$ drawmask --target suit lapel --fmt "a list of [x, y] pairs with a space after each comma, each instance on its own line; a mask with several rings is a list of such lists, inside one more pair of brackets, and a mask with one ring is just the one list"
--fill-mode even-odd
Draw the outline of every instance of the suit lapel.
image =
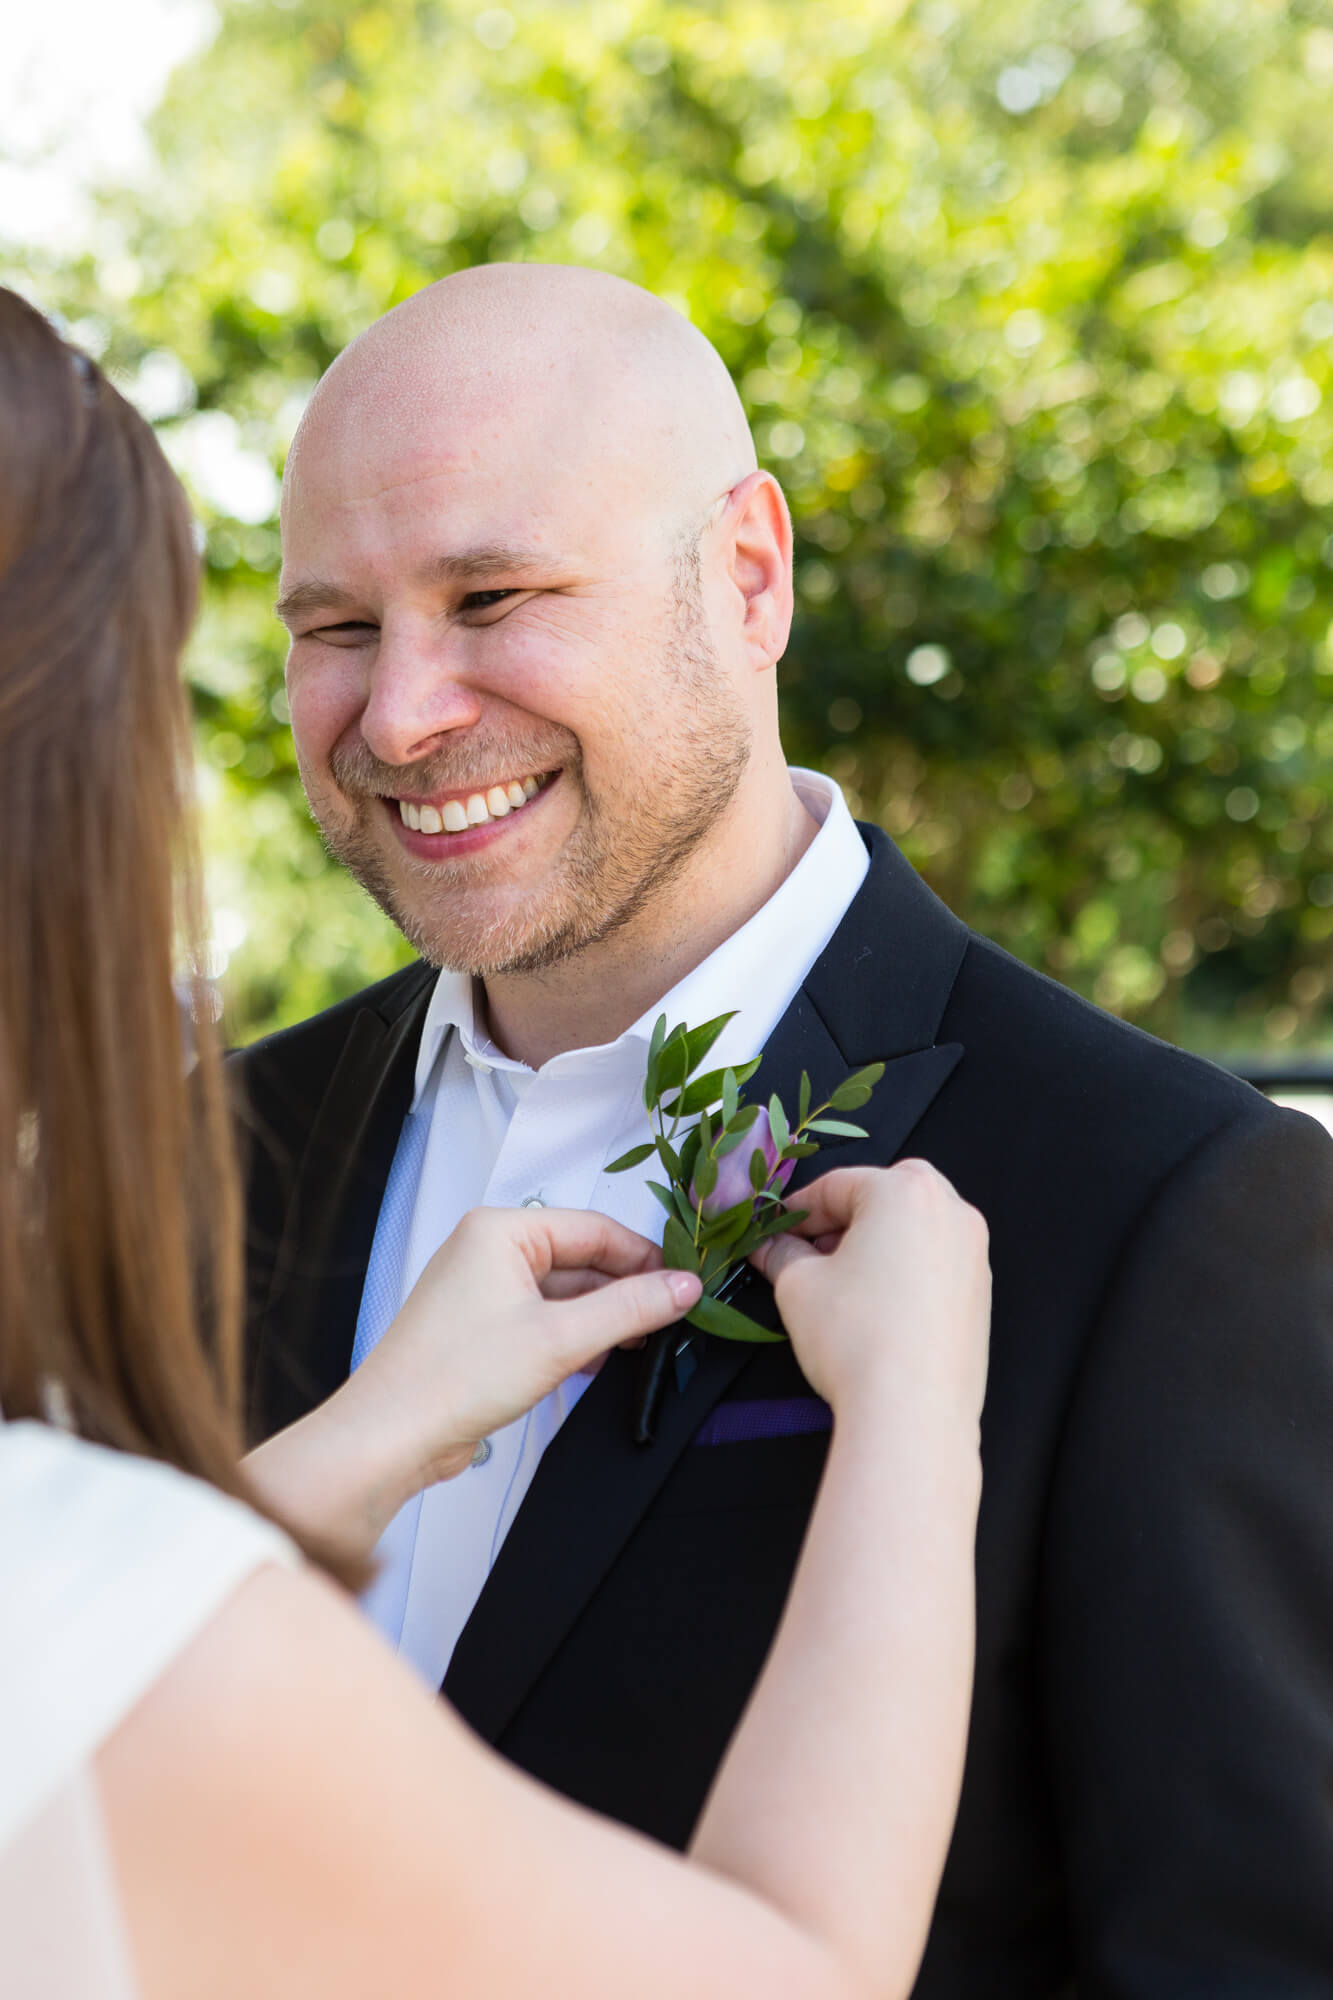
[[533, 1483], [456, 1648], [443, 1690], [484, 1739], [495, 1742], [611, 1567], [701, 1423], [750, 1356], [736, 1345], [710, 1341], [684, 1393], [669, 1397], [652, 1450], [642, 1450], [631, 1443], [631, 1419], [638, 1378], [637, 1356], [614, 1351], [544, 1454]]
[[269, 1293], [260, 1321], [252, 1410], [252, 1435], [267, 1436], [307, 1413], [346, 1380], [362, 1292], [382, 1196], [412, 1092], [416, 1053], [433, 981], [427, 978], [400, 1014], [390, 1021], [368, 1007], [358, 1013], [322, 1098], [297, 1169]]
[[[613, 1353], [547, 1451], [455, 1651], [443, 1689], [481, 1736], [496, 1742], [627, 1542], [706, 1416], [748, 1365], [759, 1375], [779, 1355], [794, 1374], [795, 1363], [786, 1351], [704, 1339], [696, 1344], [699, 1363], [684, 1392], [668, 1389], [651, 1449], [630, 1442], [638, 1369], [635, 1356]], [[878, 829], [862, 828], [872, 855], [870, 870], [841, 925], [771, 1038], [747, 1094], [762, 1101], [774, 1090], [792, 1105], [804, 1068], [819, 1102], [854, 1068], [884, 1059], [886, 1073], [861, 1118], [871, 1136], [826, 1147], [793, 1178], [792, 1187], [835, 1164], [890, 1163], [964, 1055], [958, 1043], [935, 1047], [934, 1038], [968, 942], [967, 929], [938, 902]], [[752, 1273], [736, 1302], [755, 1317], [776, 1324], [770, 1290]]]

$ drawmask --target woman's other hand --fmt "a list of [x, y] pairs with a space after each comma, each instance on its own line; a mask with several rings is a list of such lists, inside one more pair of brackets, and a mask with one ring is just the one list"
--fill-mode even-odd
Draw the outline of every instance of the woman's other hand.
[[975, 1424], [980, 1414], [987, 1372], [990, 1289], [987, 1227], [982, 1216], [959, 1196], [945, 1177], [923, 1160], [909, 1159], [888, 1168], [836, 1168], [800, 1191], [798, 1204], [810, 1212], [797, 1229], [761, 1244], [752, 1260], [773, 1285], [779, 1310], [807, 1379], [838, 1410], [880, 1388], [919, 1407], [938, 1403], [948, 1418]]

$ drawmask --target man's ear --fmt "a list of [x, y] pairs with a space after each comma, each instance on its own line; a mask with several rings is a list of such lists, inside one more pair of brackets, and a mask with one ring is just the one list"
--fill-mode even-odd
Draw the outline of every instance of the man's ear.
[[770, 474], [758, 469], [741, 480], [728, 494], [721, 522], [728, 579], [738, 599], [739, 636], [758, 672], [772, 667], [785, 652], [793, 613], [792, 563], [793, 541], [790, 516], [783, 492]]

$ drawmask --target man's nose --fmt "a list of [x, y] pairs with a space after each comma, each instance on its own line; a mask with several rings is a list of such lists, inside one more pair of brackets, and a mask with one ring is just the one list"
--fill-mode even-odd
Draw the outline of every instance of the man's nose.
[[368, 746], [384, 764], [406, 765], [429, 755], [441, 736], [476, 723], [482, 711], [478, 693], [460, 675], [458, 654], [448, 634], [384, 630], [377, 648], [368, 699], [361, 718], [361, 733]]

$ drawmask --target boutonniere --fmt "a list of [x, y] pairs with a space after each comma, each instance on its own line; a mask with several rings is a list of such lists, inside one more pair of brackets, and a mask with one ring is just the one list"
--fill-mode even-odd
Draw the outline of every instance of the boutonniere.
[[863, 1107], [885, 1070], [878, 1062], [849, 1075], [823, 1103], [812, 1107], [810, 1076], [802, 1073], [794, 1119], [774, 1093], [765, 1105], [745, 1101], [743, 1086], [759, 1067], [759, 1057], [739, 1065], [696, 1074], [735, 1010], [693, 1029], [658, 1018], [651, 1037], [642, 1097], [655, 1135], [611, 1163], [607, 1172], [627, 1171], [656, 1155], [666, 1180], [646, 1183], [666, 1213], [662, 1250], [667, 1266], [699, 1273], [704, 1294], [686, 1318], [695, 1328], [725, 1339], [768, 1343], [786, 1338], [759, 1325], [720, 1296], [751, 1253], [765, 1239], [797, 1225], [808, 1211], [786, 1208], [783, 1193], [798, 1161], [819, 1151], [819, 1137], [865, 1138], [864, 1128], [829, 1114]]

